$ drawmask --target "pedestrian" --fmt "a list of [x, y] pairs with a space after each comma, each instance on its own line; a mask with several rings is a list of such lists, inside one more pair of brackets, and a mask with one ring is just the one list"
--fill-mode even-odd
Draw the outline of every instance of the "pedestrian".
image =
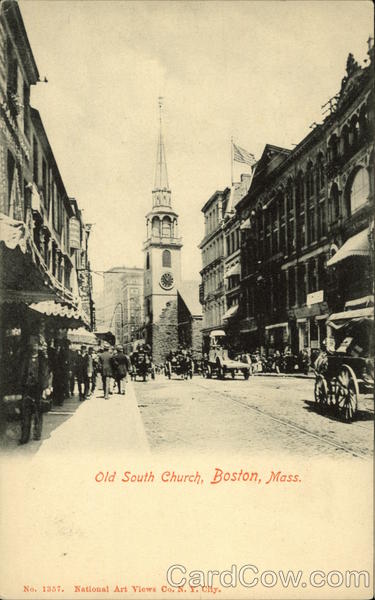
[[77, 363], [78, 355], [77, 350], [70, 347], [68, 355], [68, 368], [69, 390], [69, 395], [72, 396], [74, 395], [75, 383], [75, 379], [77, 367]]
[[122, 392], [122, 380], [126, 377], [129, 370], [129, 364], [128, 359], [123, 350], [122, 346], [117, 346], [116, 352], [112, 357], [111, 363], [113, 372], [113, 376], [117, 384], [119, 394], [125, 394], [125, 388]]
[[64, 401], [66, 389], [66, 382], [68, 379], [68, 353], [65, 347], [62, 339], [55, 339], [52, 367], [53, 377], [53, 396], [55, 404], [62, 407]]
[[79, 353], [77, 358], [76, 373], [77, 380], [79, 393], [79, 400], [82, 401], [88, 398], [89, 390], [89, 383], [88, 366], [89, 360], [86, 346], [81, 346], [81, 349]]
[[105, 342], [104, 346], [104, 350], [101, 354], [100, 358], [102, 379], [103, 383], [104, 398], [108, 399], [110, 383], [110, 379], [113, 377], [112, 362], [112, 353], [109, 344]]
[[20, 368], [22, 395], [21, 422], [21, 435], [20, 444], [24, 444], [28, 442], [30, 438], [32, 421], [33, 421], [33, 436], [34, 440], [40, 440], [41, 438], [43, 424], [42, 399], [47, 396], [49, 379], [48, 360], [46, 352], [40, 348], [37, 336], [31, 336], [29, 345], [22, 360]]
[[91, 384], [91, 393], [93, 394], [96, 388], [96, 383], [97, 375], [99, 371], [99, 359], [93, 347], [89, 347], [89, 356], [91, 357], [92, 363], [92, 373], [90, 382]]

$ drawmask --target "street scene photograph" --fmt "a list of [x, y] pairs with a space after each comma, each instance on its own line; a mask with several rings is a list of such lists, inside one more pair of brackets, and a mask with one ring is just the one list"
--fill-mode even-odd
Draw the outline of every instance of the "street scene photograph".
[[373, 581], [374, 320], [375, 227], [374, 130], [375, 126], [373, 4], [364, 0], [231, 1], [145, 0], [0, 0], [0, 577], [0, 598], [7, 600], [166, 598], [239, 598], [302, 599], [370, 598]]
[[[297, 454], [366, 457], [372, 453], [373, 403], [373, 199], [374, 51], [367, 3], [348, 3], [342, 15], [343, 28], [354, 14], [358, 25], [336, 41], [326, 19], [336, 13], [337, 3], [275, 4], [286, 24], [281, 56], [277, 56], [274, 37], [259, 45], [262, 26], [255, 19], [251, 36], [236, 41], [232, 31], [246, 31], [240, 16], [251, 15], [255, 5], [222, 3], [214, 17], [209, 4], [179, 3], [21, 2], [2, 0], [1, 7], [1, 320], [1, 451], [33, 453], [78, 442], [73, 433], [82, 422], [100, 430], [100, 442], [122, 448], [132, 443], [151, 450], [292, 452]], [[316, 20], [294, 44], [287, 37], [297, 10]], [[204, 34], [208, 13], [221, 30], [220, 40], [206, 41]], [[256, 14], [272, 29], [277, 22], [267, 1]], [[168, 27], [180, 14], [187, 21], [179, 35]], [[320, 21], [327, 30], [314, 46], [315, 29]], [[131, 27], [141, 18], [150, 40]], [[101, 52], [96, 57], [94, 47], [99, 36]], [[116, 19], [130, 19], [126, 29]], [[327, 44], [323, 62], [321, 45]]]

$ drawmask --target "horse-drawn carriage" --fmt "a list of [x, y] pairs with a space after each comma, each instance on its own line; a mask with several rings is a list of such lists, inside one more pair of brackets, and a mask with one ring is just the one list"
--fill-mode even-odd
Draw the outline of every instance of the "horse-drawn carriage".
[[358, 409], [358, 401], [361, 394], [372, 393], [374, 382], [373, 319], [374, 307], [367, 307], [354, 310], [347, 310], [330, 316], [327, 322], [327, 326], [331, 335], [326, 339], [326, 349], [319, 354], [314, 366], [316, 376], [314, 391], [315, 401], [322, 412], [332, 409], [342, 418], [346, 421], [352, 421]]
[[150, 350], [147, 345], [141, 347], [132, 353], [130, 358], [131, 360], [131, 370], [130, 374], [133, 381], [136, 381], [137, 377], [141, 377], [146, 382], [149, 376], [153, 379], [155, 379], [155, 370], [154, 366], [152, 362]]
[[171, 352], [167, 358], [165, 365], [165, 374], [170, 380], [173, 374], [174, 374], [183, 379], [191, 379], [193, 375], [194, 367], [193, 361], [191, 357], [188, 352], [180, 351], [175, 352]]

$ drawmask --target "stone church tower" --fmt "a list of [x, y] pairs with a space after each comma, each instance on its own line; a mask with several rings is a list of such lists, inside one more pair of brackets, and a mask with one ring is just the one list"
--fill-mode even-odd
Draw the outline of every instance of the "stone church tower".
[[181, 279], [181, 252], [182, 242], [178, 234], [178, 216], [172, 207], [171, 191], [169, 187], [165, 151], [162, 128], [162, 101], [159, 97], [159, 117], [160, 125], [157, 152], [154, 185], [152, 193], [152, 209], [146, 216], [147, 236], [143, 246], [144, 254], [144, 304], [146, 331], [146, 342], [151, 346], [153, 359], [156, 364], [162, 363], [169, 351], [177, 348], [178, 342], [177, 309], [177, 292]]

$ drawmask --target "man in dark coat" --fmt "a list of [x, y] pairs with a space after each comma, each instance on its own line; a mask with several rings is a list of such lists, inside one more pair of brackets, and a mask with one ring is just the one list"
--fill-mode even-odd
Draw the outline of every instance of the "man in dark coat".
[[125, 388], [122, 393], [122, 381], [126, 376], [129, 370], [129, 360], [123, 351], [123, 349], [121, 346], [117, 346], [116, 350], [116, 354], [112, 355], [112, 361], [113, 376], [117, 384], [119, 394], [125, 394]]
[[48, 386], [49, 377], [48, 360], [46, 353], [40, 348], [37, 336], [31, 336], [29, 346], [26, 351], [20, 366], [22, 394], [21, 427], [21, 435], [20, 444], [24, 444], [28, 442], [30, 438], [32, 419], [34, 420], [33, 434], [34, 440], [40, 440], [42, 432], [43, 423], [42, 402], [42, 398], [46, 393]]
[[101, 372], [103, 384], [104, 398], [108, 399], [110, 380], [113, 376], [112, 359], [112, 353], [107, 342], [104, 347], [104, 351], [100, 354]]
[[81, 346], [81, 350], [77, 357], [76, 370], [76, 374], [78, 385], [79, 392], [79, 396], [80, 402], [84, 400], [88, 397], [89, 391], [89, 377], [88, 373], [89, 359], [86, 346]]

